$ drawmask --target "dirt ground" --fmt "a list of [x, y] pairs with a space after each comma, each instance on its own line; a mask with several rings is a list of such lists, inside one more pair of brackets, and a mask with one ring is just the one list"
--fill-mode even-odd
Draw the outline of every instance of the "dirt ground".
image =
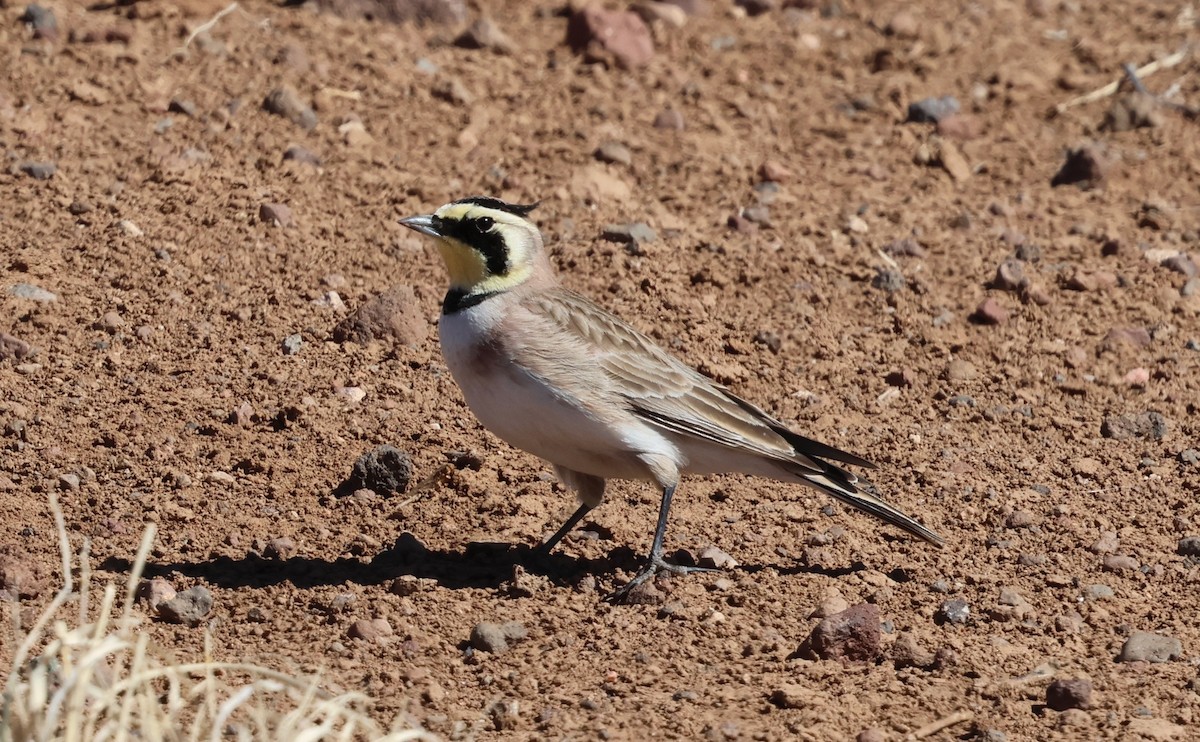
[[[88, 538], [100, 578], [124, 581], [145, 525], [159, 528], [147, 571], [179, 589], [204, 586], [216, 603], [199, 628], [155, 620], [154, 640], [183, 659], [200, 655], [206, 626], [220, 655], [323, 676], [327, 687], [369, 692], [382, 719], [402, 715], [444, 737], [468, 739], [935, 739], [1187, 739], [1200, 727], [1200, 542], [1200, 385], [1200, 123], [1177, 109], [1094, 100], [1053, 115], [1054, 107], [1198, 40], [1195, 5], [1184, 2], [800, 2], [751, 16], [720, 0], [681, 26], [653, 23], [654, 59], [633, 69], [589, 61], [566, 45], [567, 14], [560, 2], [484, 3], [449, 23], [398, 24], [252, 0], [188, 39], [224, 2], [48, 3], [58, 27], [36, 35], [13, 0], [0, 4], [0, 333], [0, 553], [35, 576], [20, 605], [42, 606], [60, 581], [48, 495], [57, 491], [77, 545]], [[667, 579], [652, 604], [609, 606], [602, 595], [631, 576], [651, 537], [659, 493], [623, 482], [550, 561], [528, 562], [529, 551], [576, 506], [543, 463], [492, 438], [468, 411], [440, 356], [435, 325], [446, 276], [434, 249], [395, 221], [474, 193], [533, 202], [564, 280], [802, 432], [878, 462], [870, 478], [889, 499], [945, 536], [946, 549], [918, 542], [799, 487], [729, 476], [684, 480], [668, 531], [668, 550], [719, 547], [739, 563], [724, 573]], [[864, 662], [814, 658], [800, 649], [825, 613], [864, 603], [878, 607], [881, 637]], [[359, 456], [387, 443], [412, 455], [414, 486], [400, 495], [333, 495]], [[332, 330], [358, 306], [402, 286], [393, 336], [337, 343]], [[1143, 80], [1178, 103], [1200, 106], [1200, 68], [1194, 56]], [[466, 49], [453, 41], [481, 13], [495, 19], [510, 48]], [[909, 103], [950, 94], [962, 113], [942, 124], [905, 122]], [[525, 637], [486, 652], [470, 640], [478, 623], [519, 622]], [[1167, 636], [1153, 660], [1117, 661], [1135, 631]], [[603, 239], [606, 225], [646, 222], [658, 238], [633, 245]], [[301, 109], [275, 116], [262, 103], [281, 84], [292, 87]], [[1074, 147], [1091, 182], [1051, 184]], [[1065, 712], [1046, 707], [1053, 680], [1068, 682]]]

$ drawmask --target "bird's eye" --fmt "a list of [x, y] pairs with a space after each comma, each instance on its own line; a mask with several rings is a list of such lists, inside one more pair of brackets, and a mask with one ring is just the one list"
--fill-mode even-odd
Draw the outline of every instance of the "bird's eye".
[[480, 217], [474, 220], [474, 224], [476, 231], [482, 234], [488, 232], [494, 225], [494, 220], [489, 217]]

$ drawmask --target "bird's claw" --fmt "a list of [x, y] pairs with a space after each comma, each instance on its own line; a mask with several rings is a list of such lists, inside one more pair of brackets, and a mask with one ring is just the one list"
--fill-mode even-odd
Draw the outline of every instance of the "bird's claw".
[[625, 601], [632, 590], [645, 583], [661, 571], [676, 574], [681, 574], [717, 572], [722, 570], [706, 567], [679, 565], [670, 563], [665, 560], [660, 552], [650, 554], [645, 565], [630, 581], [607, 596], [605, 600], [610, 603], [620, 603]]

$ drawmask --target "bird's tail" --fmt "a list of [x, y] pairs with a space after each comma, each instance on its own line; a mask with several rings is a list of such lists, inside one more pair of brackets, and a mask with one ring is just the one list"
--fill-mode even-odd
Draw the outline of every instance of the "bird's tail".
[[853, 474], [827, 463], [824, 473], [815, 473], [809, 469], [799, 467], [789, 470], [798, 480], [834, 498], [843, 503], [938, 546], [944, 546], [944, 539], [934, 532], [874, 494], [867, 491], [863, 484]]

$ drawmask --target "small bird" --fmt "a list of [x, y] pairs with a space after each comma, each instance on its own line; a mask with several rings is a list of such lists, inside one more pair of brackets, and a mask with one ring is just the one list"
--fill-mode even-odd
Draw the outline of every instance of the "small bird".
[[671, 564], [663, 558], [663, 544], [671, 503], [682, 474], [743, 473], [803, 484], [939, 546], [944, 542], [936, 533], [857, 485], [855, 475], [827, 461], [872, 468], [870, 461], [804, 437], [669, 354], [645, 335], [581, 295], [563, 287], [554, 273], [539, 229], [528, 217], [537, 204], [519, 205], [488, 197], [470, 197], [446, 204], [432, 214], [403, 218], [400, 224], [435, 239], [449, 274], [449, 289], [443, 300], [439, 331], [443, 355], [469, 406], [486, 428], [511, 445], [542, 458], [553, 466], [561, 482], [576, 492], [581, 505], [537, 551], [547, 554], [602, 500], [608, 478], [654, 482], [662, 493], [656, 529], [646, 564], [632, 580], [609, 597], [618, 601], [659, 571], [689, 572], [701, 569]]

